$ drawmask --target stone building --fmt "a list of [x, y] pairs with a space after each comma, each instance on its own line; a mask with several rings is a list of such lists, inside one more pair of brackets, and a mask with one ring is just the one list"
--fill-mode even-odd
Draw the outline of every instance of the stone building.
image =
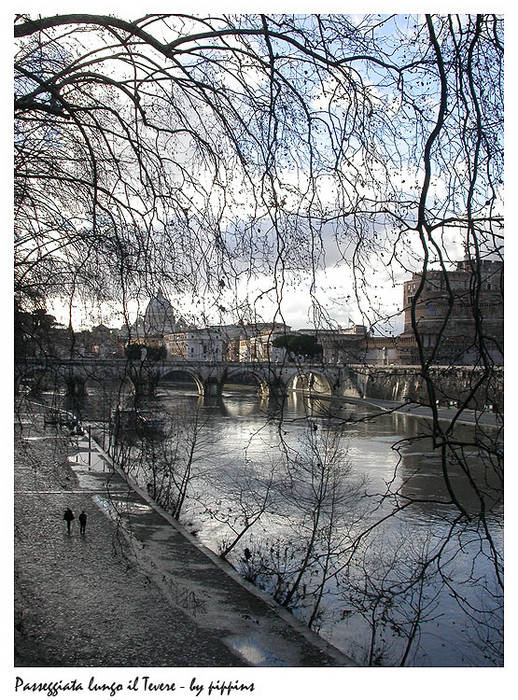
[[119, 333], [125, 336], [126, 343], [144, 345], [151, 348], [165, 347], [165, 336], [187, 331], [188, 327], [184, 319], [176, 317], [171, 303], [165, 297], [160, 287], [157, 293], [148, 303], [144, 315], [138, 315], [135, 321], [129, 328], [124, 325]]
[[168, 334], [178, 332], [178, 325], [172, 305], [165, 297], [160, 287], [158, 292], [148, 303], [143, 319], [143, 327], [145, 336], [158, 337]]
[[427, 270], [422, 290], [418, 290], [422, 279], [421, 273], [415, 273], [404, 285], [404, 331], [399, 337], [402, 341], [399, 350], [400, 364], [419, 364], [418, 347], [412, 323], [412, 306], [415, 305], [416, 326], [426, 358], [432, 357], [435, 364], [448, 364], [471, 365], [480, 361], [482, 352], [486, 359], [496, 364], [503, 364], [503, 265], [501, 261], [483, 260], [478, 267], [473, 260], [467, 259], [457, 263], [456, 269], [446, 273], [441, 270]]
[[163, 341], [167, 351], [167, 359], [178, 359], [196, 361], [221, 362], [223, 354], [223, 340], [220, 330], [213, 328], [207, 328], [203, 329], [191, 329], [174, 333], [164, 334]]
[[124, 344], [120, 339], [116, 329], [110, 328], [100, 323], [99, 325], [92, 328], [91, 333], [92, 350], [95, 355], [100, 358], [119, 357], [123, 356], [124, 350]]
[[370, 365], [382, 366], [399, 364], [400, 359], [400, 346], [398, 342], [398, 338], [389, 336], [374, 336], [366, 335], [362, 347], [362, 361]]
[[272, 323], [274, 324], [256, 324], [246, 327], [245, 332], [241, 335], [239, 343], [239, 362], [283, 362], [286, 352], [284, 348], [278, 348], [273, 345], [275, 339], [290, 332], [290, 327], [283, 324]]
[[239, 362], [239, 357], [240, 339], [247, 336], [246, 326], [235, 324], [212, 326], [211, 330], [220, 334], [222, 343], [222, 359], [229, 362]]

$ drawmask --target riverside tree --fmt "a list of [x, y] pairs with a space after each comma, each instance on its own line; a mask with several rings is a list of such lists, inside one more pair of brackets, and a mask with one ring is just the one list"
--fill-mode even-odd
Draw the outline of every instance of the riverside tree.
[[288, 355], [291, 359], [298, 356], [313, 358], [318, 357], [322, 352], [322, 347], [317, 341], [316, 336], [287, 334], [276, 338], [273, 342], [273, 346], [279, 348], [283, 348], [287, 351]]
[[39, 17], [16, 17], [15, 106], [16, 291], [25, 299], [60, 294], [67, 299], [90, 291], [97, 299], [125, 301], [158, 281], [176, 292], [209, 298], [237, 315], [245, 303], [238, 293], [240, 278], [263, 274], [271, 279], [270, 297], [280, 300], [298, 274], [313, 277], [314, 322], [322, 326], [327, 311], [319, 305], [318, 271], [323, 266], [328, 239], [335, 239], [339, 262], [352, 266], [357, 297], [372, 325], [388, 316], [368, 278], [383, 265], [390, 275], [436, 263], [446, 269], [454, 243], [464, 245], [476, 261], [501, 249], [501, 20], [495, 16], [364, 17], [355, 21], [346, 16], [239, 15], [210, 17], [150, 15], [134, 21], [103, 15], [62, 15]]

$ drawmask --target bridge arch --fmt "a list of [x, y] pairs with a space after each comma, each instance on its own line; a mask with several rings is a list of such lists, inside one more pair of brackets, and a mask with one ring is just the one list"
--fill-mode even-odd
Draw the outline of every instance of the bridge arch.
[[23, 365], [15, 365], [14, 384], [15, 393], [27, 393], [36, 394], [39, 390], [40, 380], [39, 382], [40, 375], [32, 368], [28, 368]]
[[322, 395], [333, 395], [333, 387], [332, 380], [322, 371], [315, 369], [307, 369], [299, 368], [287, 379], [286, 386], [287, 391], [300, 391]]
[[181, 375], [186, 376], [193, 380], [200, 396], [204, 396], [205, 389], [203, 380], [197, 372], [192, 368], [179, 366], [177, 367], [172, 367], [164, 369], [158, 376], [157, 388], [168, 379], [173, 380], [175, 375]]
[[243, 377], [250, 376], [257, 382], [258, 392], [262, 397], [267, 397], [270, 392], [270, 387], [264, 376], [250, 368], [247, 367], [242, 369], [238, 368], [228, 370], [222, 382], [222, 389], [224, 384], [230, 382], [232, 378], [236, 379], [239, 377]]
[[103, 396], [116, 396], [119, 400], [127, 397], [136, 395], [138, 392], [136, 379], [129, 373], [123, 373], [118, 376], [88, 376], [85, 381], [85, 394], [90, 395], [91, 393]]

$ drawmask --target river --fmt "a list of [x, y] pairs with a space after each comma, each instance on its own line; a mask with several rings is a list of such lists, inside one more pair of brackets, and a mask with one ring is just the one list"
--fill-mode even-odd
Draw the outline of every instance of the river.
[[[171, 481], [170, 463], [183, 469], [172, 476], [177, 485], [189, 462], [186, 496], [179, 520], [207, 546], [219, 554], [238, 538], [226, 558], [247, 578], [284, 601], [291, 591], [289, 606], [293, 613], [362, 665], [477, 666], [502, 665], [502, 601], [493, 560], [502, 556], [502, 495], [497, 468], [475, 445], [473, 427], [457, 427], [455, 435], [463, 460], [448, 459], [449, 481], [467, 517], [458, 520], [459, 509], [449, 503], [439, 448], [433, 450], [428, 420], [395, 413], [373, 417], [373, 408], [339, 402], [313, 401], [293, 392], [282, 406], [260, 398], [250, 389], [226, 388], [221, 399], [200, 399], [192, 388], [160, 387], [155, 398], [146, 401], [144, 407], [165, 420], [167, 435], [151, 440], [128, 439], [119, 444], [126, 468], [156, 495]], [[100, 425], [114, 396], [107, 387], [102, 395], [92, 391], [76, 406], [85, 424]], [[478, 518], [481, 488], [484, 493], [485, 519]], [[294, 590], [298, 568], [308, 565]]]

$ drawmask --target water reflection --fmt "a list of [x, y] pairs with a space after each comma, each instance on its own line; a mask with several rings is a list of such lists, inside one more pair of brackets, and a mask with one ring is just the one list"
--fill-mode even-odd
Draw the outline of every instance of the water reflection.
[[[317, 429], [330, 421], [343, 435], [351, 462], [353, 475], [368, 475], [370, 491], [381, 494], [389, 490], [412, 502], [404, 517], [443, 518], [452, 500], [445, 484], [444, 470], [446, 470], [455, 498], [468, 513], [475, 514], [481, 509], [481, 499], [479, 489], [483, 489], [485, 510], [501, 515], [502, 485], [497, 469], [475, 450], [462, 450], [462, 460], [457, 460], [452, 452], [443, 457], [439, 448], [434, 449], [431, 437], [425, 437], [431, 426], [425, 419], [397, 413], [380, 415], [373, 407], [310, 398], [292, 393], [283, 401], [261, 398], [253, 388], [247, 392], [225, 390], [222, 397], [200, 397], [195, 390], [179, 392], [172, 387], [161, 387], [156, 397], [140, 401], [142, 407], [173, 419], [183, 411], [199, 410], [210, 447], [210, 466], [225, 468], [230, 464], [237, 468], [250, 460], [269, 465], [278, 457], [279, 452], [296, 448], [309, 423]], [[64, 397], [63, 407], [74, 412], [83, 420], [103, 422], [108, 421], [109, 407], [120, 403], [119, 386], [106, 384], [97, 394], [93, 392], [81, 399]], [[455, 436], [458, 443], [473, 443], [473, 429], [468, 426], [457, 426]], [[122, 405], [132, 406], [132, 397], [127, 395]], [[465, 473], [466, 463], [470, 471]]]
[[[471, 517], [443, 552], [448, 562], [445, 570], [452, 581], [468, 580], [473, 566], [482, 588], [494, 593], [492, 563], [485, 548], [478, 516], [482, 507], [496, 547], [501, 546], [502, 482], [492, 458], [474, 449], [474, 428], [457, 426], [454, 436], [462, 461], [451, 450], [443, 456], [429, 434], [431, 424], [425, 419], [404, 414], [381, 414], [370, 406], [314, 399], [294, 394], [280, 400], [261, 398], [256, 391], [225, 390], [222, 397], [200, 397], [196, 391], [161, 386], [156, 397], [140, 401], [140, 406], [166, 417], [173, 425], [183, 416], [198, 414], [203, 431], [204, 448], [198, 456], [197, 470], [203, 475], [196, 481], [195, 498], [186, 513], [202, 542], [216, 551], [228, 532], [228, 521], [221, 518], [243, 501], [243, 491], [252, 480], [258, 489], [265, 489], [272, 466], [297, 454], [309, 430], [319, 436], [328, 426], [341, 437], [350, 467], [345, 486], [351, 489], [365, 479], [364, 496], [348, 506], [347, 517], [358, 531], [380, 520], [397, 506], [405, 506], [401, 514], [386, 521], [374, 531], [372, 556], [378, 546], [380, 552], [389, 553], [390, 547], [398, 547], [411, 558], [421, 546], [431, 551], [446, 539], [460, 510], [451, 504], [452, 495]], [[465, 615], [442, 581], [438, 592], [430, 580], [422, 590], [438, 606], [428, 622], [423, 623], [413, 662], [422, 665], [486, 664], [484, 646], [475, 640], [481, 629], [493, 626], [497, 637], [501, 620], [498, 608], [484, 613], [492, 624], [475, 624], [471, 615]], [[319, 622], [323, 635], [347, 653], [353, 653], [353, 640], [369, 639], [368, 629], [341, 596], [338, 578], [327, 583], [325, 594], [325, 614]], [[110, 408], [122, 403], [119, 388], [105, 384], [97, 394], [92, 392], [81, 400], [65, 398], [65, 408], [75, 411], [84, 420], [106, 426]], [[281, 517], [296, 511], [296, 504], [283, 504], [277, 517], [273, 511], [265, 521], [263, 539], [267, 541], [285, 536]], [[148, 448], [156, 456], [170, 449], [167, 437]], [[498, 642], [491, 638], [484, 640], [486, 647], [494, 645], [491, 663], [499, 663]], [[247, 640], [240, 640], [241, 649], [256, 653]], [[131, 406], [131, 396], [126, 396], [122, 405]], [[284, 484], [273, 482], [273, 487], [280, 491]], [[445, 469], [450, 483], [450, 491], [446, 488]], [[132, 449], [139, 448], [139, 439], [134, 440]], [[449, 623], [445, 642], [444, 621]], [[244, 538], [241, 546], [250, 545], [250, 540]], [[479, 608], [489, 609], [485, 600]], [[255, 548], [262, 546], [256, 538]], [[305, 614], [303, 601], [299, 609]], [[213, 516], [207, 517], [209, 506]]]
[[264, 640], [264, 636], [257, 635], [254, 637], [253, 635], [241, 636], [236, 635], [228, 637], [226, 641], [230, 648], [244, 657], [247, 662], [254, 666], [267, 666], [280, 667], [288, 665], [282, 661], [274, 652], [265, 645]]

